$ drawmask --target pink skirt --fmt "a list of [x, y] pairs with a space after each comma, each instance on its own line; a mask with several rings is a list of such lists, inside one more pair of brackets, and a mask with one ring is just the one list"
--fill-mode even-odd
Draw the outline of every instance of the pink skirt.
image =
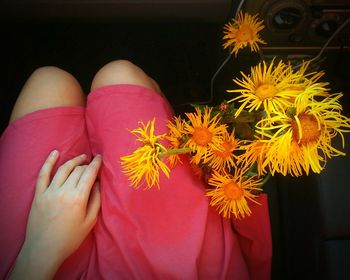
[[129, 131], [137, 127], [140, 120], [146, 122], [156, 117], [156, 133], [164, 133], [166, 129], [165, 122], [174, 115], [169, 105], [162, 97], [152, 91], [142, 87], [130, 85], [114, 85], [100, 88], [89, 95], [86, 109], [81, 107], [60, 107], [36, 111], [16, 120], [7, 127], [0, 140], [0, 279], [6, 278], [11, 271], [24, 239], [27, 220], [34, 192], [37, 175], [50, 150], [56, 149], [60, 151], [60, 159], [58, 165], [75, 156], [85, 152], [91, 159], [94, 154], [102, 154], [103, 164], [99, 175], [102, 205], [97, 224], [77, 251], [70, 256], [62, 265], [56, 275], [55, 279], [219, 279], [270, 279], [270, 272], [272, 248], [268, 208], [266, 195], [260, 195], [260, 205], [252, 205], [253, 215], [242, 220], [230, 220], [222, 218], [208, 203], [203, 184], [196, 177], [186, 161], [172, 169], [170, 179], [160, 176], [160, 191], [156, 188], [147, 191], [133, 189], [130, 185], [127, 177], [121, 172], [120, 157], [132, 152], [137, 145], [135, 138]]

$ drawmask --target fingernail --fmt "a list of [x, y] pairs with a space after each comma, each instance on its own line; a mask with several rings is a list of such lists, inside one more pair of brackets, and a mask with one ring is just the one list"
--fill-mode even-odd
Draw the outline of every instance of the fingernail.
[[101, 159], [103, 157], [99, 154], [98, 154], [94, 157], [97, 159]]
[[85, 154], [81, 154], [80, 157], [84, 159], [88, 156]]
[[58, 155], [58, 151], [57, 150], [53, 150], [50, 154], [51, 157], [56, 157]]
[[96, 162], [102, 161], [102, 158], [100, 154], [98, 154], [94, 156], [93, 161], [98, 161]]

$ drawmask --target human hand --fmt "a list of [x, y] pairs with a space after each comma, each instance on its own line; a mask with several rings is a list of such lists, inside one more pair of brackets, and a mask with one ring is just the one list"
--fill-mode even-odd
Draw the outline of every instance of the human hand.
[[37, 180], [36, 189], [28, 221], [26, 235], [24, 244], [17, 260], [16, 265], [11, 276], [18, 279], [22, 276], [29, 280], [31, 275], [35, 279], [52, 277], [62, 262], [71, 254], [76, 250], [96, 223], [97, 217], [100, 207], [100, 194], [96, 180], [97, 175], [102, 162], [100, 156], [96, 156], [89, 165], [82, 165], [86, 158], [85, 154], [68, 161], [59, 167], [51, 182], [50, 181], [50, 174], [58, 158], [58, 152], [54, 151], [49, 156], [42, 167]]

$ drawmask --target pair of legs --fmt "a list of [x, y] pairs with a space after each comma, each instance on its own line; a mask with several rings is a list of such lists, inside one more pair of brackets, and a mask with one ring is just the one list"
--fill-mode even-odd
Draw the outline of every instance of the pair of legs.
[[[25, 84], [18, 98], [14, 107], [10, 118], [10, 122], [29, 113], [42, 109], [64, 106], [85, 106], [85, 97], [78, 81], [69, 73], [56, 67], [47, 66], [38, 69], [34, 71]], [[113, 84], [131, 84], [145, 87], [155, 91], [161, 95], [159, 85], [141, 69], [137, 66], [126, 60], [117, 60], [109, 63], [104, 66], [98, 71], [93, 80], [91, 86], [91, 91], [100, 87]]]
[[[0, 278], [8, 272], [18, 254], [25, 232], [25, 224], [32, 199], [38, 171], [50, 150], [60, 150], [62, 163], [76, 155], [84, 153], [91, 155], [102, 154], [103, 160], [99, 179], [101, 186], [101, 209], [97, 223], [82, 245], [61, 267], [57, 274], [59, 279], [100, 279], [104, 278], [137, 279], [222, 279], [234, 278], [249, 279], [249, 270], [256, 275], [255, 279], [268, 279], [270, 263], [270, 237], [266, 196], [261, 202], [265, 207], [257, 208], [252, 218], [233, 222], [239, 224], [233, 233], [231, 221], [219, 216], [215, 209], [209, 207], [202, 183], [194, 175], [187, 161], [172, 170], [170, 179], [162, 178], [160, 190], [136, 191], [131, 188], [128, 179], [122, 173], [118, 159], [134, 151], [137, 145], [134, 137], [130, 137], [130, 129], [134, 129], [140, 120], [145, 122], [157, 117], [157, 135], [167, 132], [166, 121], [172, 117], [171, 107], [153, 92], [161, 93], [156, 83], [139, 68], [127, 61], [113, 61], [99, 70], [92, 82], [91, 90], [98, 94], [90, 95], [86, 109], [80, 108], [86, 104], [79, 84], [70, 74], [55, 67], [44, 67], [35, 71], [24, 86], [12, 113], [11, 122], [27, 114], [27, 117], [9, 127], [0, 140], [0, 261]], [[108, 87], [95, 91], [95, 89], [112, 84], [132, 84], [140, 87], [125, 86]], [[29, 113], [45, 108], [53, 108], [29, 115]], [[55, 108], [62, 106], [75, 106], [70, 108]], [[18, 176], [18, 172], [23, 172], [23, 176]], [[267, 277], [260, 277], [260, 273]]]

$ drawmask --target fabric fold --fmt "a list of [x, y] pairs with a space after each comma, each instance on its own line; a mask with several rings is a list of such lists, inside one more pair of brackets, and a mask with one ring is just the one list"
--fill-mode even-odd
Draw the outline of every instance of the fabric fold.
[[[263, 195], [261, 208], [253, 209], [254, 215], [241, 221], [234, 221], [234, 233], [230, 219], [224, 219], [209, 204], [204, 185], [194, 174], [187, 160], [173, 168], [169, 179], [160, 175], [160, 189], [154, 188], [146, 191], [142, 189], [134, 189], [121, 169], [120, 157], [132, 152], [139, 144], [129, 131], [139, 127], [139, 121], [146, 122], [156, 117], [156, 134], [166, 133], [166, 121], [172, 118], [173, 112], [166, 100], [156, 93], [146, 88], [132, 85], [113, 85], [100, 88], [89, 94], [86, 109], [75, 107], [64, 107], [42, 110], [26, 116], [9, 126], [0, 140], [0, 173], [1, 177], [0, 200], [0, 245], [1, 279], [8, 272], [16, 257], [23, 241], [26, 221], [32, 198], [38, 171], [51, 150], [57, 149], [61, 152], [60, 164], [78, 154], [85, 153], [91, 158], [94, 154], [102, 154], [103, 162], [99, 175], [101, 198], [101, 209], [97, 224], [78, 250], [63, 263], [56, 275], [56, 279], [220, 279], [267, 279], [271, 260], [269, 258], [271, 241], [269, 229], [268, 207]], [[16, 172], [21, 172], [22, 176], [16, 176]], [[260, 230], [260, 236], [256, 235], [256, 230]]]

